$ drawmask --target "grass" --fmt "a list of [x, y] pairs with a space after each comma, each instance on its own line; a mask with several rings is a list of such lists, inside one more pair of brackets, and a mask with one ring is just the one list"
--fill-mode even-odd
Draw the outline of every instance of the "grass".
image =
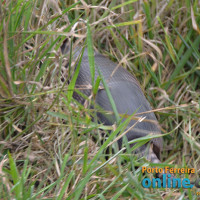
[[[200, 6], [198, 0], [190, 1], [175, 0], [163, 1], [142, 1], [132, 0], [124, 2], [115, 0], [110, 2], [94, 0], [88, 1], [53, 1], [12, 0], [0, 2], [0, 49], [0, 192], [0, 199], [128, 199], [198, 199], [197, 192], [200, 190], [195, 187], [191, 189], [154, 188], [144, 189], [141, 184], [142, 178], [152, 176], [148, 174], [142, 175], [141, 166], [154, 166], [161, 167], [166, 166], [195, 168], [196, 173], [184, 175], [192, 180], [199, 178], [200, 158], [199, 132], [200, 116], [200, 55], [199, 51], [200, 41]], [[124, 122], [120, 122], [119, 113], [114, 112], [119, 121], [114, 131], [112, 127], [92, 122], [93, 111], [86, 108], [74, 100], [72, 96], [78, 71], [72, 77], [73, 63], [70, 57], [61, 55], [60, 47], [66, 38], [71, 38], [73, 44], [88, 45], [91, 76], [94, 77], [94, 59], [93, 54], [94, 48], [115, 62], [119, 63], [137, 77], [147, 97], [155, 111], [164, 135], [164, 149], [161, 156], [162, 164], [153, 164], [132, 154], [126, 142], [127, 152], [117, 151], [114, 143], [114, 152], [106, 161], [104, 149], [113, 141], [118, 132], [123, 132], [131, 116]], [[113, 130], [105, 142], [100, 144], [102, 130], [106, 131]], [[149, 136], [145, 138], [140, 138], [135, 148], [143, 144], [153, 137]], [[93, 78], [93, 94], [97, 92], [100, 79], [95, 82]], [[69, 60], [70, 64], [68, 69], [64, 68]]]

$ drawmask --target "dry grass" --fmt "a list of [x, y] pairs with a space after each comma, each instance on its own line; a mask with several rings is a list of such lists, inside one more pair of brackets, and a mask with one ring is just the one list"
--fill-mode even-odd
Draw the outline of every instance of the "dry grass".
[[[150, 165], [143, 157], [139, 159], [130, 153], [115, 155], [110, 155], [110, 160], [106, 161], [101, 146], [92, 140], [92, 135], [99, 135], [99, 128], [106, 130], [113, 128], [93, 123], [90, 117], [90, 111], [70, 100], [68, 84], [70, 77], [65, 66], [70, 57], [62, 56], [60, 49], [62, 42], [67, 38], [72, 40], [74, 45], [79, 44], [84, 45], [88, 34], [87, 21], [91, 30], [94, 48], [126, 68], [138, 78], [147, 97], [155, 111], [160, 124], [164, 133], [172, 132], [165, 137], [164, 150], [162, 154], [163, 165], [167, 164], [178, 167], [195, 168], [196, 173], [189, 176], [192, 181], [199, 177], [200, 160], [200, 125], [200, 100], [200, 48], [200, 25], [200, 7], [199, 2], [194, 0], [192, 5], [189, 0], [183, 1], [126, 1], [110, 1], [60, 1], [51, 0], [47, 1], [1, 1], [0, 6], [1, 28], [0, 45], [1, 49], [0, 58], [0, 198], [7, 199], [111, 199], [199, 199], [196, 195], [197, 188], [189, 189], [145, 189], [140, 185], [143, 176], [139, 167], [145, 164]], [[97, 137], [97, 142], [101, 139]]]

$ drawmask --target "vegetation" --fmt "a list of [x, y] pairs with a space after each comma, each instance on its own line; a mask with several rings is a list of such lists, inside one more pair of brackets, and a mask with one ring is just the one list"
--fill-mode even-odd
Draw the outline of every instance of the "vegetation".
[[[82, 0], [78, 1], [34, 0], [0, 0], [0, 7], [0, 141], [0, 199], [9, 199], [110, 199], [198, 199], [196, 186], [191, 189], [154, 188], [146, 189], [142, 187], [141, 182], [144, 177], [152, 176], [141, 172], [141, 166], [154, 166], [161, 167], [166, 166], [195, 168], [196, 173], [184, 175], [191, 180], [199, 179], [200, 159], [200, 99], [200, 5], [198, 0], [172, 0], [116, 1]], [[137, 77], [147, 97], [155, 111], [163, 133], [169, 133], [164, 136], [164, 150], [161, 156], [163, 163], [154, 165], [150, 163], [144, 158], [139, 158], [131, 153], [128, 147], [126, 153], [122, 151], [111, 154], [106, 158], [104, 150], [115, 137], [118, 132], [124, 130], [124, 124], [120, 124], [115, 128], [92, 122], [91, 117], [92, 111], [77, 103], [72, 96], [75, 80], [65, 66], [70, 60], [70, 56], [62, 55], [60, 47], [66, 38], [71, 38], [73, 45], [79, 44], [88, 46], [91, 55], [90, 66], [93, 62], [92, 53], [94, 48], [115, 62], [119, 63]], [[103, 145], [100, 144], [102, 130], [114, 130]], [[149, 140], [150, 137], [138, 139], [138, 146]], [[91, 138], [96, 137], [96, 142]]]

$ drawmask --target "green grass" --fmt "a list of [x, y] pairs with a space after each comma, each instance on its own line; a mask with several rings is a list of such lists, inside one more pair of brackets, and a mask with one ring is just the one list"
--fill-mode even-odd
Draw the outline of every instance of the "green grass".
[[[15, 1], [11, 0], [0, 2], [0, 116], [0, 199], [7, 199], [106, 199], [191, 199], [198, 199], [196, 186], [192, 189], [144, 189], [141, 184], [142, 179], [151, 175], [142, 175], [141, 166], [166, 166], [195, 168], [196, 174], [185, 175], [192, 180], [199, 178], [200, 156], [199, 134], [200, 114], [200, 55], [199, 51], [200, 41], [200, 6], [198, 0], [174, 1], [145, 1], [140, 4], [138, 0], [126, 1], [114, 1], [110, 3], [96, 0], [84, 1], [43, 1], [25, 0]], [[105, 149], [116, 137], [118, 133], [123, 134], [125, 128], [132, 116], [121, 122], [105, 80], [100, 76], [95, 83], [94, 76], [94, 47], [100, 52], [121, 65], [137, 77], [149, 101], [154, 109], [164, 135], [164, 149], [161, 156], [162, 164], [153, 164], [132, 154], [127, 141], [125, 142], [126, 154], [123, 150], [117, 151], [117, 144], [112, 144], [114, 151], [106, 161], [105, 154]], [[73, 45], [79, 44], [88, 46], [90, 69], [94, 96], [101, 80], [103, 81], [118, 122], [115, 128], [96, 123], [92, 119], [95, 115], [95, 111], [87, 108], [73, 99], [73, 93], [79, 69], [71, 76], [74, 66], [70, 56], [61, 54], [60, 47], [66, 38], [71, 38]], [[101, 131], [113, 130], [105, 142], [101, 144], [102, 137]], [[149, 136], [137, 140], [137, 148], [154, 137]], [[68, 70], [64, 67], [70, 60]]]

